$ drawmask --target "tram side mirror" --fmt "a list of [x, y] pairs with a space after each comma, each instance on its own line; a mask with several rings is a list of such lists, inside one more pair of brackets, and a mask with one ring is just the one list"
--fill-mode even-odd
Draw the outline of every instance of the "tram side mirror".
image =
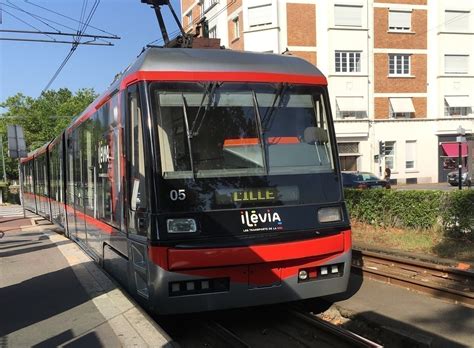
[[327, 143], [328, 141], [328, 136], [327, 131], [322, 128], [316, 127], [307, 127], [304, 131], [304, 139], [305, 143], [311, 144], [318, 143]]

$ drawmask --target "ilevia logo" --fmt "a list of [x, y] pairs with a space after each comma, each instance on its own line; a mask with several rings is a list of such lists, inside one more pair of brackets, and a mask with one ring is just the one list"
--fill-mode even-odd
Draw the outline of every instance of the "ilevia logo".
[[244, 226], [243, 232], [271, 231], [283, 230], [283, 223], [281, 218], [279, 214], [269, 209], [265, 211], [258, 211], [254, 210], [248, 211], [241, 211], [241, 221], [243, 228]]

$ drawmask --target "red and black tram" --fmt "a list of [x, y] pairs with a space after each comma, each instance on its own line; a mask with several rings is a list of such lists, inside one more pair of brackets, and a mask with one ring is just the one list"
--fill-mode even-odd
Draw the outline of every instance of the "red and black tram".
[[146, 305], [161, 314], [209, 310], [283, 302], [316, 297], [345, 291], [348, 283], [351, 255], [351, 230], [343, 195], [334, 129], [329, 102], [326, 79], [317, 68], [301, 59], [286, 55], [261, 54], [226, 50], [147, 48], [125, 72], [58, 137], [21, 161], [24, 206], [64, 227], [67, 235], [78, 243]]

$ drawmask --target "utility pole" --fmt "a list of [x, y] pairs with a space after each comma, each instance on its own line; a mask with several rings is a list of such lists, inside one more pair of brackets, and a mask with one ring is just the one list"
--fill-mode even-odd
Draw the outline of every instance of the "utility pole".
[[0, 135], [0, 154], [2, 158], [3, 177], [3, 180], [4, 181], [0, 182], [0, 204], [3, 204], [3, 188], [6, 187], [6, 174], [5, 161], [3, 147], [3, 141], [1, 133]]
[[3, 141], [1, 133], [0, 136], [0, 152], [2, 159], [3, 176], [3, 180], [6, 184], [6, 174], [5, 161], [3, 147]]

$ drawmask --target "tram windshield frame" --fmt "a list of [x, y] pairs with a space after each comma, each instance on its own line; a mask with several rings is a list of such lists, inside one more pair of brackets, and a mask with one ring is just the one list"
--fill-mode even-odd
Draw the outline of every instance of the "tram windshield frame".
[[226, 82], [210, 82], [206, 83], [152, 83], [150, 87], [153, 113], [157, 124], [161, 163], [161, 174], [164, 179], [193, 179], [208, 178], [326, 173], [335, 171], [334, 143], [330, 133], [329, 111], [322, 87], [280, 83], [261, 83], [257, 84]]

